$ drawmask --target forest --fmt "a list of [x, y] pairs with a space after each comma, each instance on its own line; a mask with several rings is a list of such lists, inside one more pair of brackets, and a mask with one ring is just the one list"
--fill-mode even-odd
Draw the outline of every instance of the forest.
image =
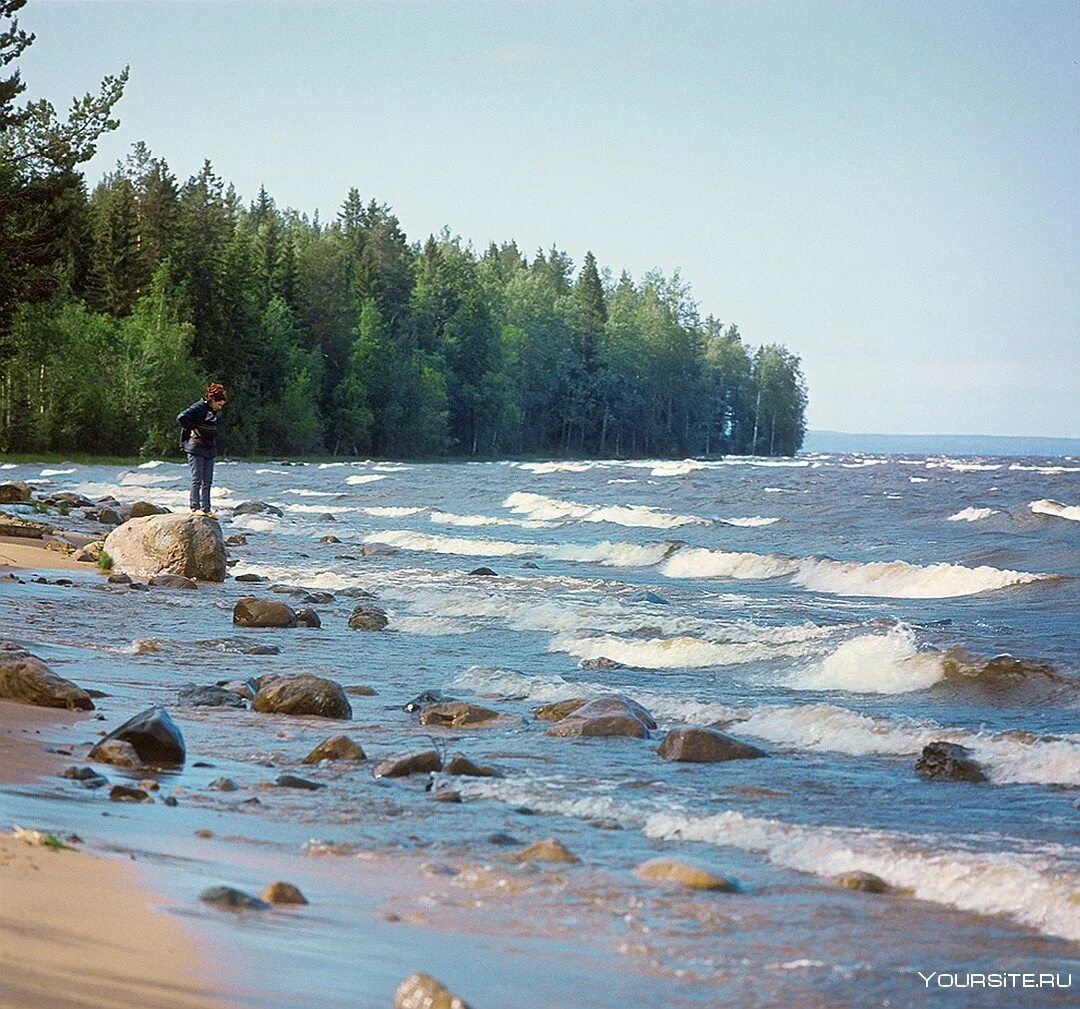
[[803, 443], [807, 392], [798, 357], [779, 344], [747, 345], [736, 326], [701, 313], [684, 278], [655, 271], [639, 279], [599, 266], [591, 252], [577, 265], [557, 247], [525, 254], [512, 239], [478, 250], [447, 229], [422, 241], [408, 239], [391, 207], [350, 188], [332, 219], [279, 206], [264, 188], [248, 203], [207, 162], [185, 181], [141, 142], [110, 172], [91, 186], [80, 168], [95, 155], [99, 137], [120, 127], [114, 113], [127, 81], [126, 68], [59, 115], [49, 102], [27, 100], [16, 60], [34, 40], [16, 21], [25, 0], [0, 0], [0, 451], [154, 455], [178, 452], [175, 416], [213, 380], [225, 383], [231, 398], [222, 422], [222, 448], [231, 457], [316, 454], [388, 457], [791, 455]]

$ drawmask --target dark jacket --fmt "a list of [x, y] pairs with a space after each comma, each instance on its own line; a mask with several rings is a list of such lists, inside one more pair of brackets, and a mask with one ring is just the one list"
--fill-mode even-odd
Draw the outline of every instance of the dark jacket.
[[201, 399], [177, 415], [177, 421], [181, 428], [181, 448], [185, 453], [212, 459], [216, 457], [217, 451], [216, 443], [218, 415], [205, 400]]

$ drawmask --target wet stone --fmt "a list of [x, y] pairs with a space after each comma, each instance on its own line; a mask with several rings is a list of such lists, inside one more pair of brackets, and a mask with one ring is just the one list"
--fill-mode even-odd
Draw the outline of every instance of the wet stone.
[[317, 746], [301, 761], [306, 765], [318, 764], [325, 760], [332, 761], [348, 761], [357, 762], [366, 760], [366, 756], [362, 748], [354, 741], [343, 735], [339, 735], [326, 739]]
[[282, 881], [276, 881], [267, 885], [260, 895], [260, 899], [269, 904], [284, 905], [308, 905], [308, 901], [299, 889], [293, 884]]
[[117, 784], [112, 787], [109, 794], [110, 800], [116, 802], [145, 802], [152, 801], [146, 791], [140, 788]]
[[915, 764], [915, 773], [926, 780], [953, 781], [963, 781], [977, 783], [989, 781], [983, 768], [972, 758], [971, 750], [959, 744], [941, 741], [935, 741], [925, 746]]
[[690, 889], [698, 890], [728, 892], [739, 892], [738, 884], [728, 878], [696, 865], [678, 860], [663, 858], [656, 858], [642, 864], [635, 870], [637, 875], [644, 880], [671, 884]]
[[397, 989], [394, 996], [393, 1009], [471, 1009], [466, 1003], [429, 975], [422, 973], [416, 973], [403, 980]]
[[442, 759], [434, 749], [414, 752], [393, 755], [380, 762], [373, 770], [373, 777], [378, 778], [404, 777], [412, 774], [436, 772], [442, 770]]
[[291, 774], [282, 774], [277, 777], [275, 784], [280, 787], [311, 791], [320, 790], [326, 787], [324, 784], [316, 782]]
[[764, 750], [744, 742], [716, 729], [707, 727], [679, 727], [670, 731], [665, 737], [658, 750], [659, 755], [668, 761], [683, 762], [719, 762], [743, 759], [754, 759], [768, 756]]
[[221, 707], [246, 708], [244, 698], [234, 691], [216, 685], [212, 686], [187, 685], [178, 689], [177, 698], [177, 705], [191, 707]]
[[832, 877], [832, 881], [842, 887], [853, 890], [875, 894], [886, 894], [892, 892], [892, 887], [881, 878], [871, 873], [862, 871], [853, 871]]
[[576, 863], [580, 860], [575, 856], [560, 842], [554, 837], [534, 842], [512, 856], [512, 860], [522, 862], [529, 862], [536, 861], [562, 863]]
[[271, 907], [267, 902], [237, 889], [226, 886], [216, 886], [205, 890], [201, 893], [199, 899], [205, 903], [233, 911], [256, 910], [263, 910]]

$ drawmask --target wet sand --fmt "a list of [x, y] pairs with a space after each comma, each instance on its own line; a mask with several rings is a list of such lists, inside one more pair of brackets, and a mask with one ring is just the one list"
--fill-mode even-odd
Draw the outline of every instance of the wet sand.
[[46, 549], [42, 540], [5, 536], [0, 536], [0, 571], [19, 569], [31, 571], [50, 570], [64, 570], [85, 572], [94, 569], [94, 565], [84, 562], [78, 562], [59, 552]]
[[[213, 966], [182, 921], [162, 911], [165, 902], [147, 888], [136, 864], [81, 850], [61, 850], [28, 844], [9, 835], [12, 824], [0, 824], [0, 1007], [62, 1009], [222, 1009], [235, 1004], [216, 992], [208, 978]], [[76, 723], [78, 715], [0, 701], [0, 781], [6, 784], [32, 782], [41, 775], [59, 772], [72, 758], [43, 750], [43, 744], [58, 728]]]

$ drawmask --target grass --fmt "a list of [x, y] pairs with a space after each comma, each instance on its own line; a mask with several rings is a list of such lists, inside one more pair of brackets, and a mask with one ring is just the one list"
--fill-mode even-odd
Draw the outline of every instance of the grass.
[[102, 550], [96, 562], [99, 569], [104, 573], [108, 573], [113, 568], [113, 561], [110, 555], [106, 551]]

